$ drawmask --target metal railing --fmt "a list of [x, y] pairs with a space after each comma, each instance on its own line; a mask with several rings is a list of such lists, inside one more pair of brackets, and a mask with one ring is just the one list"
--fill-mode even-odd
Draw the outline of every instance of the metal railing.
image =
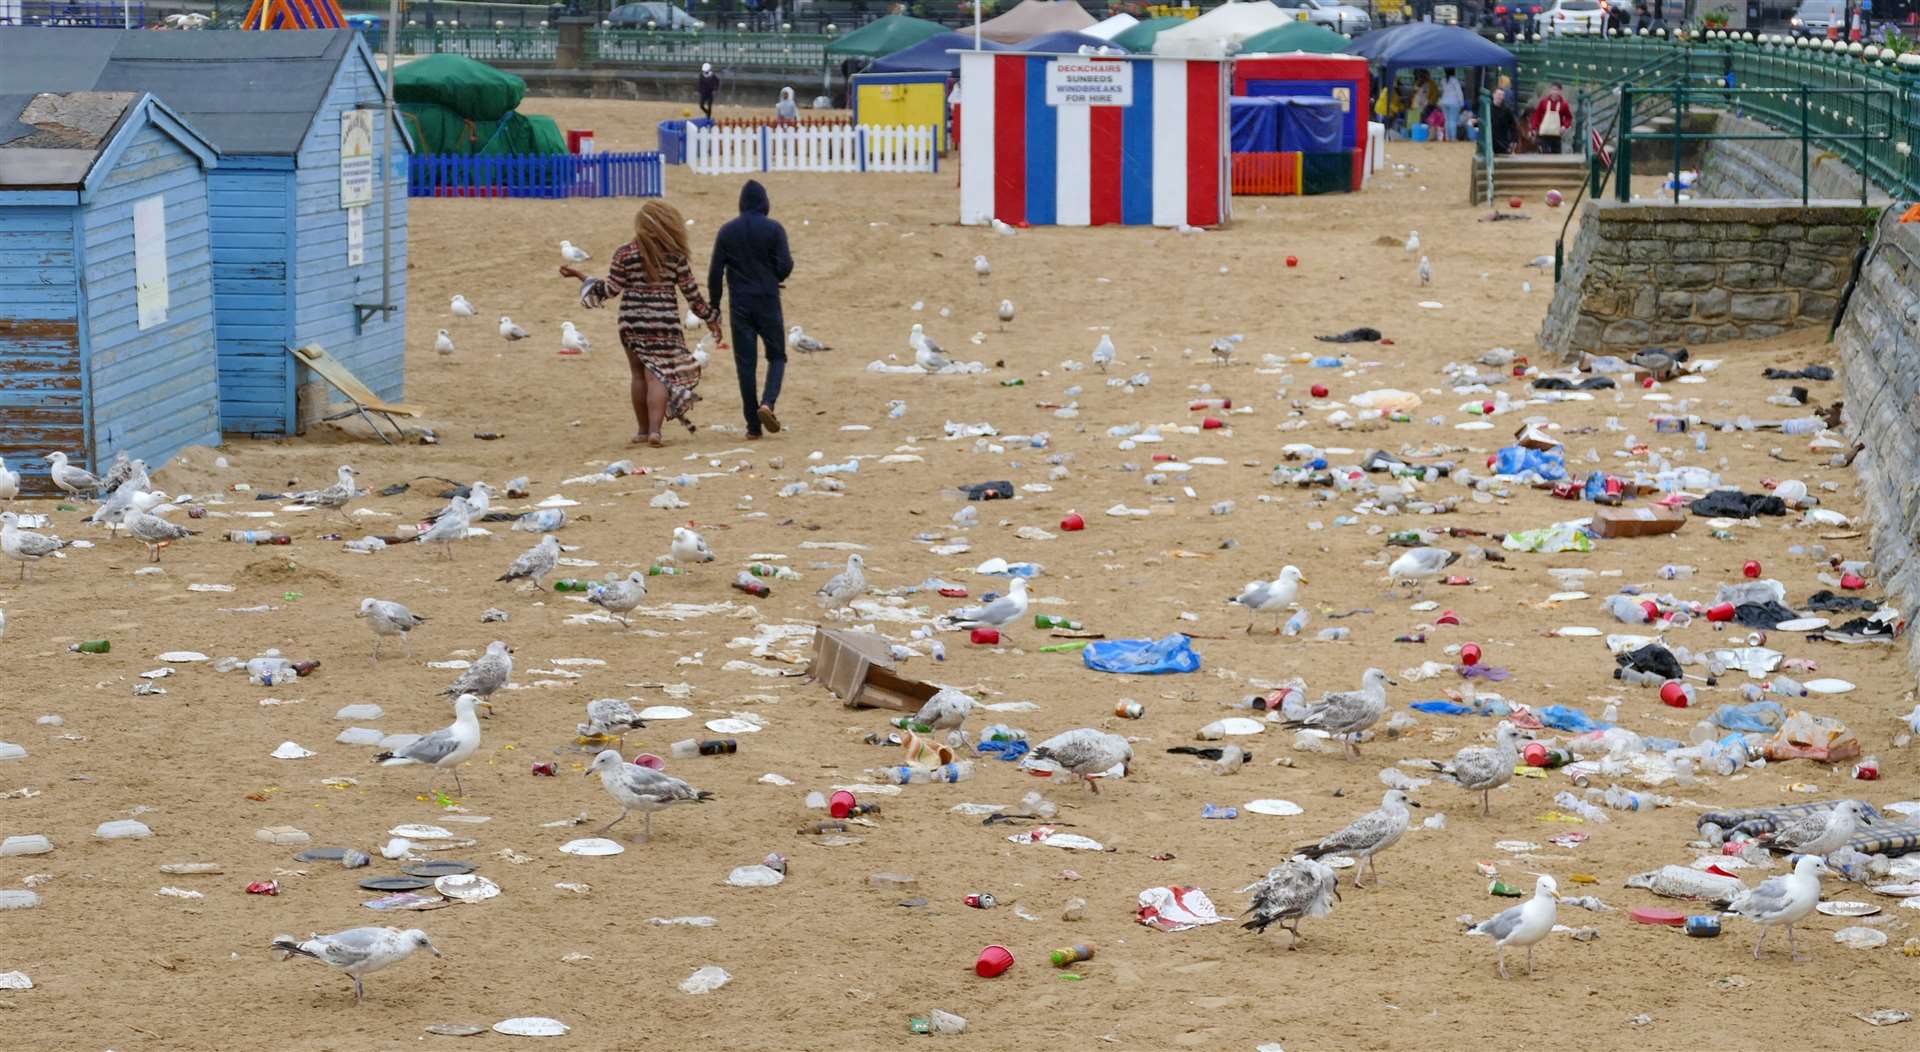
[[139, 28], [146, 24], [145, 3], [127, 3], [87, 0], [83, 2], [63, 2], [57, 0], [19, 0], [12, 3], [0, 2], [0, 25], [94, 28]]
[[[749, 68], [819, 70], [830, 64], [824, 47], [834, 38], [826, 34], [760, 33], [733, 30], [671, 31], [610, 29], [592, 29], [586, 35], [586, 61], [657, 68], [696, 68], [707, 62], [723, 69]], [[404, 25], [394, 41], [399, 55], [455, 54], [490, 62], [552, 62], [558, 54], [558, 30], [538, 28], [458, 27]], [[384, 28], [365, 29], [370, 45], [384, 47]]]
[[[1802, 205], [1809, 204], [1812, 156], [1822, 146], [1858, 158], [1868, 157], [1870, 144], [1890, 142], [1895, 134], [1894, 111], [1899, 101], [1897, 94], [1885, 89], [1819, 89], [1799, 85], [1786, 88], [1721, 88], [1702, 91], [1682, 84], [1666, 88], [1628, 88], [1623, 91], [1620, 106], [1621, 128], [1616, 162], [1621, 174], [1616, 184], [1617, 201], [1630, 202], [1632, 152], [1635, 142], [1670, 142], [1673, 149], [1675, 199], [1681, 182], [1681, 159], [1683, 144], [1722, 141], [1797, 141], [1800, 145]], [[1765, 133], [1718, 132], [1692, 133], [1685, 131], [1685, 119], [1690, 106], [1721, 110], [1746, 111], [1777, 127], [1797, 127], [1797, 131]], [[1644, 97], [1669, 98], [1675, 115], [1672, 132], [1636, 132], [1632, 130], [1636, 101]], [[1858, 131], [1816, 130], [1820, 115], [1831, 116], [1845, 111], [1848, 126]], [[1872, 185], [1869, 164], [1859, 163], [1861, 204], [1869, 202]]]

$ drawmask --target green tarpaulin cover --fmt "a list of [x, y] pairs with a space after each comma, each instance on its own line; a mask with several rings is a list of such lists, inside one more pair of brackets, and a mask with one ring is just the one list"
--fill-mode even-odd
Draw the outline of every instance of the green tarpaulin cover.
[[441, 54], [415, 60], [396, 67], [393, 78], [396, 102], [434, 104], [445, 108], [465, 119], [477, 121], [495, 121], [517, 108], [526, 93], [526, 84], [521, 78], [460, 55]]
[[1247, 38], [1242, 45], [1241, 54], [1258, 54], [1262, 53], [1281, 54], [1296, 52], [1327, 54], [1340, 53], [1351, 43], [1350, 39], [1326, 27], [1308, 22], [1297, 21]]
[[876, 58], [894, 53], [945, 31], [946, 27], [933, 22], [904, 15], [889, 15], [851, 32], [828, 44], [825, 49], [827, 54]]

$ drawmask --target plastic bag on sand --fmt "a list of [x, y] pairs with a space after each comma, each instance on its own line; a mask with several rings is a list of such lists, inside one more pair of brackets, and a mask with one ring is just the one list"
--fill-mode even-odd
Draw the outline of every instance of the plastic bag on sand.
[[1192, 649], [1190, 640], [1184, 635], [1174, 634], [1159, 640], [1128, 639], [1092, 641], [1082, 651], [1084, 666], [1095, 671], [1134, 674], [1185, 673], [1200, 669], [1200, 655]]
[[1578, 709], [1556, 704], [1552, 704], [1539, 709], [1536, 714], [1541, 724], [1551, 728], [1579, 733], [1584, 733], [1604, 729], [1612, 726], [1612, 724], [1594, 719]]
[[765, 865], [756, 864], [737, 867], [731, 871], [727, 881], [729, 885], [741, 887], [763, 887], [772, 886], [782, 883], [785, 878], [784, 874]]
[[1790, 712], [1773, 739], [1765, 746], [1764, 755], [1770, 761], [1805, 758], [1823, 762], [1840, 762], [1855, 759], [1861, 754], [1861, 746], [1856, 736], [1839, 720], [1799, 711]]
[[1781, 726], [1787, 713], [1776, 701], [1760, 701], [1744, 705], [1722, 705], [1711, 718], [1714, 724], [1728, 730], [1747, 732], [1772, 732]]
[[1666, 865], [1657, 870], [1628, 877], [1625, 882], [1626, 887], [1647, 888], [1655, 894], [1668, 897], [1700, 899], [1723, 905], [1746, 889], [1744, 884], [1736, 878], [1719, 876], [1677, 865]]
[[1509, 550], [1548, 553], [1568, 551], [1590, 552], [1593, 546], [1591, 537], [1578, 528], [1569, 524], [1560, 524], [1551, 527], [1507, 532], [1501, 546]]
[[1139, 895], [1140, 907], [1136, 916], [1140, 923], [1167, 932], [1184, 931], [1202, 925], [1218, 923], [1225, 919], [1218, 915], [1214, 905], [1203, 891], [1193, 887], [1164, 886], [1145, 889]]
[[719, 989], [731, 981], [731, 975], [725, 970], [717, 966], [707, 965], [697, 970], [679, 984], [681, 990], [690, 994], [706, 994]]
[[1379, 410], [1383, 412], [1410, 411], [1420, 406], [1422, 402], [1419, 396], [1411, 392], [1388, 388], [1371, 390], [1354, 396], [1348, 400], [1353, 405], [1363, 408]]

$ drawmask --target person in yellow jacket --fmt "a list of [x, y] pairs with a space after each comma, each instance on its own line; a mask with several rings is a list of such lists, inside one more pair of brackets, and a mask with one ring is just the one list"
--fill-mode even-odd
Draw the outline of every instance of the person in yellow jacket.
[[1400, 84], [1395, 80], [1386, 80], [1376, 94], [1374, 110], [1376, 116], [1389, 130], [1393, 130], [1408, 107], [1408, 98]]

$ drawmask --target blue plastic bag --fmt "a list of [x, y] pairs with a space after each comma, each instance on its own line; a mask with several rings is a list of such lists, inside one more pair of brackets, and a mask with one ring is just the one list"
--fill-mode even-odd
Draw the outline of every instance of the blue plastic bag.
[[978, 742], [975, 747], [977, 753], [997, 755], [999, 759], [1010, 762], [1020, 759], [1029, 751], [1030, 745], [1025, 739], [997, 741], [990, 740]]
[[1609, 723], [1591, 718], [1581, 710], [1556, 704], [1546, 706], [1535, 712], [1543, 725], [1556, 729], [1579, 733], [1601, 730], [1614, 726]]
[[1436, 714], [1455, 715], [1467, 715], [1476, 711], [1469, 706], [1446, 700], [1425, 700], [1411, 703], [1409, 707], [1417, 711]]
[[1174, 634], [1159, 640], [1132, 639], [1098, 640], [1089, 643], [1082, 651], [1084, 665], [1091, 670], [1114, 673], [1138, 674], [1187, 673], [1200, 669], [1200, 655], [1192, 649], [1190, 640], [1184, 635]]
[[1496, 454], [1494, 468], [1496, 474], [1506, 476], [1519, 476], [1531, 474], [1545, 481], [1560, 481], [1568, 478], [1562, 449], [1540, 450], [1516, 445], [1499, 449]]
[[1773, 701], [1759, 701], [1744, 705], [1723, 705], [1714, 714], [1711, 721], [1717, 726], [1732, 731], [1769, 733], [1777, 730], [1786, 718], [1786, 713], [1781, 705]]

